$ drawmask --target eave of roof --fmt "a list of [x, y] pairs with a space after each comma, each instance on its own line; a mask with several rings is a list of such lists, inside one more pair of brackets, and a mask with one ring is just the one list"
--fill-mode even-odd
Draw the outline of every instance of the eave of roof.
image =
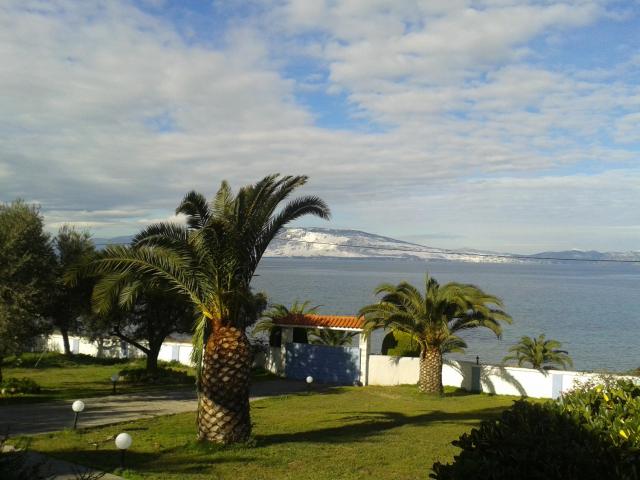
[[277, 320], [273, 323], [280, 326], [312, 328], [323, 328], [345, 330], [361, 331], [363, 326], [363, 318], [354, 316], [321, 315], [313, 314], [293, 314]]

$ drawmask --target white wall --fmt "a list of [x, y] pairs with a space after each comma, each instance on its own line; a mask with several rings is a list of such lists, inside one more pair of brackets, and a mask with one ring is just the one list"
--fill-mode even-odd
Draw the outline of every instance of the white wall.
[[[470, 362], [446, 361], [443, 367], [443, 385], [473, 390], [472, 380], [474, 367], [479, 369], [480, 390], [486, 393], [544, 398], [553, 398], [587, 381], [597, 380], [598, 374], [568, 371], [542, 371], [524, 368], [483, 365], [477, 366]], [[386, 385], [417, 384], [419, 375], [419, 358], [376, 355], [365, 355], [369, 345], [361, 344], [361, 360], [366, 369], [362, 369], [362, 383], [372, 385]], [[189, 365], [192, 348], [191, 343], [168, 341], [162, 344], [158, 360], [171, 361], [177, 356], [180, 363]], [[285, 375], [285, 348], [271, 347], [267, 355], [258, 355], [254, 363], [277, 375]], [[118, 339], [107, 339], [103, 342], [102, 357], [124, 357], [135, 358], [145, 356], [137, 349], [129, 345], [125, 353]], [[69, 338], [72, 349], [77, 340], [78, 353], [97, 356], [99, 349], [98, 342], [91, 342], [84, 338], [73, 336]], [[63, 352], [63, 340], [61, 334], [52, 334], [47, 339], [48, 350]], [[640, 383], [638, 377], [619, 377], [631, 379]]]
[[[144, 353], [130, 345], [124, 345], [118, 338], [108, 338], [103, 341], [102, 354], [99, 356], [111, 358], [140, 358], [144, 357]], [[186, 365], [191, 365], [190, 358], [192, 347], [190, 343], [168, 341], [163, 343], [159, 353], [158, 359], [169, 362], [173, 360], [174, 348], [177, 349], [179, 362]], [[99, 349], [99, 345], [97, 341], [91, 342], [88, 338], [71, 336], [68, 338], [73, 352], [83, 354], [94, 356], [98, 356]], [[53, 334], [48, 336], [47, 341], [47, 346], [48, 350], [62, 352], [64, 349], [63, 337], [59, 334]], [[77, 342], [78, 351], [73, 350]]]
[[[537, 398], [556, 398], [560, 393], [568, 391], [584, 382], [597, 379], [600, 375], [592, 373], [554, 370], [544, 371], [526, 368], [479, 365], [479, 372], [481, 392], [504, 395], [525, 396]], [[378, 355], [369, 355], [369, 385], [387, 385], [416, 384], [419, 376], [419, 358], [397, 357]], [[448, 386], [459, 387], [468, 390], [472, 390], [472, 372], [476, 365], [470, 362], [447, 361], [443, 367], [443, 385]], [[637, 377], [618, 377], [640, 381]]]
[[268, 356], [265, 356], [263, 365], [265, 369], [277, 375], [284, 375], [285, 371], [285, 356], [281, 347], [269, 347], [269, 352]]

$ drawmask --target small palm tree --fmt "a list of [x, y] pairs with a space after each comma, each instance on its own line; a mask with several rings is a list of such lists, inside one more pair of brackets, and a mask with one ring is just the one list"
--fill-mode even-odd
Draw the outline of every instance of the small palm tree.
[[[319, 305], [311, 307], [309, 301], [300, 302], [296, 299], [289, 308], [283, 304], [273, 304], [263, 315], [261, 320], [254, 326], [253, 334], [260, 333], [268, 333], [270, 346], [279, 346], [281, 341], [281, 327], [277, 326], [277, 321], [285, 319], [293, 315], [297, 315], [316, 314], [320, 306]], [[306, 329], [302, 328], [298, 329], [294, 328], [294, 340], [305, 339], [302, 343], [306, 343], [307, 334]]]
[[[193, 191], [188, 193], [175, 211], [186, 216], [186, 225], [163, 223], [152, 225], [135, 238], [132, 247], [110, 246], [84, 273], [93, 275], [108, 274], [117, 279], [119, 274], [129, 273], [164, 280], [173, 289], [188, 297], [199, 315], [194, 328], [194, 361], [198, 369], [198, 389], [199, 399], [197, 420], [198, 438], [218, 443], [246, 442], [251, 432], [249, 391], [252, 350], [245, 330], [256, 321], [264, 304], [264, 299], [253, 294], [250, 285], [256, 269], [269, 244], [285, 225], [307, 214], [327, 219], [330, 213], [326, 204], [318, 197], [308, 196], [292, 200], [281, 206], [294, 190], [306, 183], [307, 177], [270, 175], [252, 185], [244, 186], [235, 195], [225, 180], [210, 203], [202, 194]], [[110, 296], [108, 287], [101, 293], [106, 297]]]
[[352, 340], [356, 333], [352, 332], [328, 329], [316, 329], [309, 333], [311, 338], [310, 343], [315, 345], [338, 346], [340, 347], [345, 346], [349, 346], [352, 344]]
[[363, 329], [368, 336], [374, 329], [383, 328], [395, 332], [402, 332], [411, 336], [420, 347], [420, 357], [419, 390], [426, 393], [439, 394], [443, 393], [442, 376], [443, 353], [463, 350], [467, 345], [457, 334], [462, 331], [480, 327], [487, 328], [500, 337], [502, 330], [500, 322], [511, 323], [511, 317], [502, 310], [503, 304], [499, 298], [486, 293], [479, 288], [470, 284], [450, 283], [442, 286], [433, 278], [426, 274], [425, 278], [424, 295], [414, 286], [406, 282], [402, 282], [397, 285], [382, 284], [375, 289], [375, 295], [382, 295], [379, 302], [362, 308], [359, 313], [365, 317]]
[[510, 354], [503, 358], [503, 362], [516, 361], [517, 365], [521, 367], [528, 364], [535, 369], [553, 369], [557, 368], [564, 369], [568, 366], [572, 366], [573, 364], [568, 352], [560, 349], [562, 345], [559, 341], [552, 339], [546, 340], [544, 333], [535, 338], [526, 336], [522, 336], [517, 344], [513, 345], [509, 350]]

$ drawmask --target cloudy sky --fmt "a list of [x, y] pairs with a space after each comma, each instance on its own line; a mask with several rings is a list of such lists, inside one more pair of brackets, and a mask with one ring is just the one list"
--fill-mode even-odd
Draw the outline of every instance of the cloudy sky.
[[323, 196], [333, 209], [332, 221], [308, 220], [300, 225], [358, 229], [440, 247], [466, 247], [523, 253], [554, 249], [640, 250], [640, 3], [632, 1], [430, 1], [378, 0], [153, 1], [123, 2], [0, 0], [0, 202], [20, 197], [40, 204], [51, 231], [66, 222], [85, 226], [101, 237], [133, 233], [150, 222], [169, 218], [184, 193], [193, 188], [211, 196], [223, 178], [239, 186], [272, 172], [309, 174], [311, 179], [304, 192]]

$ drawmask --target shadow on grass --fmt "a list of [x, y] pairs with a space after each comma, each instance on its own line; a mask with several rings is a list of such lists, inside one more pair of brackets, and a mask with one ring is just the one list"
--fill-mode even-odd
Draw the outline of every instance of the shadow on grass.
[[319, 443], [344, 443], [364, 441], [393, 429], [408, 425], [415, 426], [426, 426], [436, 423], [446, 423], [466, 425], [478, 423], [483, 420], [495, 417], [506, 408], [502, 406], [462, 412], [444, 412], [438, 410], [416, 415], [406, 415], [402, 413], [389, 411], [373, 412], [341, 412], [349, 414], [344, 416], [338, 420], [349, 424], [339, 426], [292, 433], [261, 435], [256, 436], [257, 446], [261, 447], [279, 444], [302, 442]]
[[[179, 474], [202, 473], [212, 469], [217, 465], [229, 463], [244, 463], [256, 460], [252, 455], [245, 455], [248, 451], [247, 447], [237, 448], [199, 449], [189, 444], [186, 446], [160, 450], [156, 452], [145, 452], [127, 451], [125, 457], [125, 469], [138, 474], [151, 473], [164, 473]], [[76, 464], [97, 469], [103, 471], [117, 474], [120, 468], [120, 452], [111, 447], [103, 449], [75, 449], [63, 450], [47, 453], [52, 457]]]
[[[297, 443], [336, 444], [364, 442], [398, 428], [405, 426], [425, 427], [438, 424], [470, 426], [486, 419], [495, 417], [506, 408], [502, 406], [458, 412], [446, 412], [438, 410], [410, 415], [395, 411], [366, 411], [328, 412], [328, 421], [339, 422], [341, 425], [298, 432], [257, 435], [253, 444], [232, 446], [219, 446], [190, 440], [185, 444], [165, 449], [159, 444], [155, 446], [155, 451], [137, 452], [133, 449], [126, 454], [126, 468], [138, 474], [147, 474], [186, 475], [194, 473], [215, 472], [216, 465], [231, 464], [241, 465], [250, 462], [259, 461], [262, 456], [258, 452], [263, 448], [282, 446], [286, 449], [305, 447], [293, 446]], [[110, 472], [115, 472], [119, 466], [119, 456], [110, 439], [80, 448], [63, 448], [49, 453], [55, 457]]]

